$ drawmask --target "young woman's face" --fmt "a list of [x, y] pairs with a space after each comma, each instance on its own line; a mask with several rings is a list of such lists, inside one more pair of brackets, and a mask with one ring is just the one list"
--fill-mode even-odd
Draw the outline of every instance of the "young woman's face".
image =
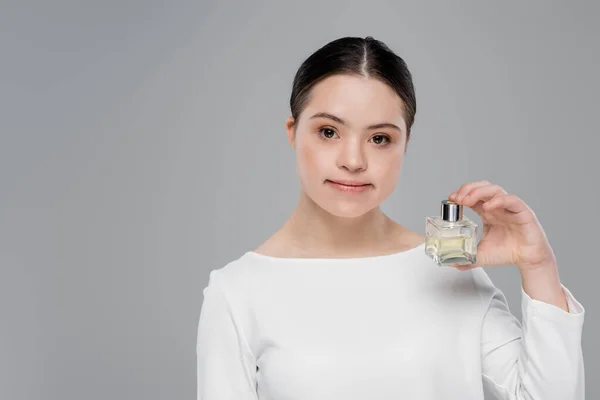
[[[378, 206], [391, 194], [397, 183], [406, 147], [406, 127], [402, 100], [390, 87], [377, 79], [348, 75], [335, 75], [325, 79], [313, 87], [307, 104], [293, 128], [293, 117], [287, 120], [288, 136], [296, 150], [297, 170], [304, 192], [318, 205], [333, 215], [344, 217], [358, 217]], [[358, 189], [336, 185], [331, 181], [362, 183], [367, 185]]]

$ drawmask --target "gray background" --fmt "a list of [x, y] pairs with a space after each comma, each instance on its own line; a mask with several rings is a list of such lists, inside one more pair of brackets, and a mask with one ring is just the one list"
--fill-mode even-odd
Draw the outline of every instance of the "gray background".
[[[418, 102], [417, 118], [398, 187], [383, 209], [411, 229], [423, 231], [425, 216], [437, 214], [440, 200], [463, 183], [486, 178], [523, 198], [536, 212], [557, 254], [562, 281], [586, 307], [584, 347], [588, 399], [600, 397], [600, 353], [593, 340], [600, 335], [596, 306], [598, 270], [598, 118], [599, 7], [591, 2], [375, 2], [361, 3], [309, 1], [260, 3], [128, 1], [0, 1], [0, 399], [195, 399], [195, 342], [198, 318], [208, 274], [261, 243], [282, 224], [295, 207], [299, 191], [292, 148], [287, 144], [284, 126], [293, 76], [300, 63], [321, 45], [340, 36], [372, 36], [382, 40], [406, 60], [414, 76]], [[515, 266], [487, 268], [488, 273], [509, 298], [511, 310], [520, 317], [520, 277]], [[478, 221], [471, 210], [464, 211]]]

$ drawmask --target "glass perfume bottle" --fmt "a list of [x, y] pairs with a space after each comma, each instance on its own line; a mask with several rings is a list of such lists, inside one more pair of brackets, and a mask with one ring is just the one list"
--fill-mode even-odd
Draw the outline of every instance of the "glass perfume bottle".
[[448, 200], [441, 200], [441, 216], [432, 216], [426, 218], [426, 241], [425, 252], [440, 266], [448, 266], [456, 264], [474, 264], [476, 260], [477, 237], [478, 225], [467, 217], [463, 215], [463, 205]]

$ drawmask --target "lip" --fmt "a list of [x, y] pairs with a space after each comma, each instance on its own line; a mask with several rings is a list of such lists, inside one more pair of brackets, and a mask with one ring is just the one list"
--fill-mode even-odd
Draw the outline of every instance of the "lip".
[[369, 183], [365, 182], [354, 181], [346, 180], [327, 180], [330, 181], [330, 182], [346, 186], [360, 186], [369, 185]]
[[328, 184], [334, 188], [347, 193], [359, 193], [364, 191], [370, 188], [372, 184], [366, 184], [358, 182], [348, 181], [338, 181], [326, 180], [327, 184]]

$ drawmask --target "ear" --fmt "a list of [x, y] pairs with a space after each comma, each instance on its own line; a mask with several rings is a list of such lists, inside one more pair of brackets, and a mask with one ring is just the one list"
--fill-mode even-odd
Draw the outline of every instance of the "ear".
[[289, 144], [295, 149], [296, 128], [295, 123], [295, 119], [291, 116], [289, 117], [288, 117], [285, 123], [288, 139]]

